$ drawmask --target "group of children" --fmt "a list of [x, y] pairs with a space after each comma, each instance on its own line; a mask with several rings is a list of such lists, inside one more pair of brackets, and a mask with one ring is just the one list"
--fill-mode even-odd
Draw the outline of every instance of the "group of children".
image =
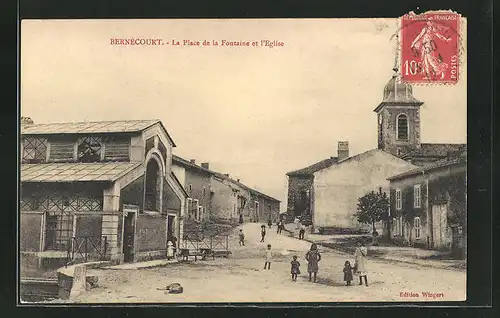
[[[316, 277], [318, 269], [318, 263], [321, 259], [321, 256], [318, 251], [316, 244], [312, 244], [311, 248], [306, 255], [306, 259], [308, 263], [309, 281], [311, 281], [312, 274], [314, 274], [314, 282], [316, 282]], [[350, 286], [353, 279], [353, 273], [358, 273], [360, 277], [360, 286], [362, 283], [362, 279], [364, 276], [366, 286], [368, 286], [366, 275], [362, 275], [358, 270], [358, 265], [356, 261], [352, 267], [350, 261], [346, 260], [343, 269], [345, 283], [346, 281], [346, 286]], [[300, 265], [296, 255], [294, 255], [290, 264], [291, 268], [290, 272], [292, 281], [297, 281], [297, 277], [300, 273]], [[268, 243], [265, 258], [264, 269], [270, 270], [272, 259], [272, 245]], [[239, 231], [239, 246], [245, 246], [245, 236], [241, 228]], [[266, 234], [265, 226], [261, 226], [261, 242], [263, 242]], [[366, 256], [366, 252], [364, 252], [362, 256]], [[358, 253], [359, 245], [356, 253]], [[360, 266], [364, 268], [364, 265]]]

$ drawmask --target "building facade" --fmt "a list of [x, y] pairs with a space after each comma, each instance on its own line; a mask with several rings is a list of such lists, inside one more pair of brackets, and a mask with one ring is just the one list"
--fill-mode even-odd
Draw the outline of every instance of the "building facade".
[[441, 250], [451, 250], [462, 256], [465, 252], [467, 227], [466, 216], [466, 192], [467, 176], [466, 169], [467, 161], [466, 150], [460, 154], [453, 155], [448, 158], [390, 177], [390, 194], [392, 227], [391, 228], [391, 238], [400, 237], [410, 245]]
[[93, 122], [48, 124], [31, 124], [22, 126], [21, 136], [20, 238], [22, 255], [40, 260], [45, 257], [66, 259], [66, 252], [70, 249], [80, 252], [84, 243], [88, 253], [99, 250], [106, 253], [105, 257], [119, 263], [164, 257], [167, 239], [171, 236], [182, 238], [182, 225], [187, 195], [179, 181], [171, 171], [173, 140], [159, 120], [131, 121]]
[[379, 186], [388, 191], [389, 185], [385, 179], [405, 169], [410, 170], [418, 166], [424, 166], [446, 158], [465, 149], [466, 144], [442, 144], [421, 143], [420, 136], [420, 108], [424, 103], [414, 98], [412, 86], [402, 82], [400, 76], [395, 68], [395, 74], [384, 87], [382, 102], [373, 110], [377, 115], [377, 125], [378, 143], [377, 148], [352, 157], [349, 156], [348, 142], [339, 142], [337, 156], [328, 158], [307, 167], [287, 173], [288, 181], [288, 212], [304, 218], [310, 218], [315, 228], [326, 228], [355, 229], [363, 226], [355, 221], [356, 204], [359, 197], [370, 191], [377, 191]]
[[187, 200], [186, 209], [186, 220], [200, 222], [204, 220], [208, 220], [211, 214], [211, 183], [212, 173], [209, 169], [208, 163], [202, 163], [202, 166], [197, 166], [195, 159], [187, 160], [175, 155], [173, 155], [172, 166], [173, 171], [185, 189], [189, 196]]

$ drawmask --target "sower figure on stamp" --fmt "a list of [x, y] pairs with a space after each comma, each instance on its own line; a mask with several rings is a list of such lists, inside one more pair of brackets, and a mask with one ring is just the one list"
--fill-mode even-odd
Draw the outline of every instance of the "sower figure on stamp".
[[356, 273], [359, 277], [359, 285], [362, 285], [362, 278], [364, 277], [366, 287], [367, 286], [368, 286], [366, 269], [365, 264], [367, 253], [367, 249], [364, 245], [363, 242], [358, 242], [358, 245], [356, 249], [354, 254], [355, 262], [354, 268]]
[[430, 79], [432, 75], [437, 76], [443, 79], [445, 75], [448, 65], [441, 60], [439, 56], [436, 56], [436, 45], [434, 41], [434, 37], [446, 42], [450, 42], [450, 38], [443, 36], [439, 31], [437, 26], [432, 21], [427, 21], [426, 26], [422, 29], [420, 33], [414, 40], [411, 45], [412, 50], [416, 51], [420, 50], [420, 54], [422, 63], [422, 67], [425, 73], [424, 79]]
[[321, 256], [319, 252], [315, 243], [313, 243], [310, 249], [307, 253], [305, 257], [308, 262], [309, 281], [311, 281], [311, 277], [313, 273], [314, 275], [314, 282], [316, 282], [317, 275], [318, 269], [318, 263], [321, 259]]

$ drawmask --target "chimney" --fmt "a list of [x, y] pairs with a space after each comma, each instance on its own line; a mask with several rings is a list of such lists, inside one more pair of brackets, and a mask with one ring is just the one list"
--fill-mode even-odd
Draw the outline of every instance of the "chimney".
[[348, 158], [349, 158], [349, 150], [348, 141], [339, 141], [338, 144], [338, 162], [340, 162]]
[[237, 179], [237, 182], [240, 182], [240, 179]]
[[196, 160], [195, 162], [195, 159], [190, 159], [190, 162], [193, 164], [195, 164]]
[[205, 162], [203, 163], [201, 163], [201, 167], [208, 170], [209, 168], [209, 163]]

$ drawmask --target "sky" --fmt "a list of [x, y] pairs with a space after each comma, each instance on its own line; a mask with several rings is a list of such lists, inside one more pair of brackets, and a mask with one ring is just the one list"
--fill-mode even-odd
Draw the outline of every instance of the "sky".
[[[30, 117], [37, 123], [137, 119], [160, 119], [176, 143], [175, 154], [198, 163], [209, 162], [212, 169], [239, 179], [245, 184], [282, 201], [281, 210], [286, 210], [287, 172], [301, 168], [337, 154], [337, 141], [349, 141], [350, 156], [372, 149], [377, 145], [377, 119], [373, 110], [382, 100], [383, 88], [393, 74], [396, 43], [392, 37], [398, 30], [397, 19], [248, 19], [180, 20], [22, 20], [21, 32], [21, 115]], [[421, 108], [421, 142], [466, 143], [466, 51], [461, 51], [460, 81], [454, 85], [414, 85], [414, 96], [425, 102]], [[173, 41], [278, 41], [284, 44], [278, 47], [172, 46]], [[145, 38], [162, 39], [164, 45], [150, 46], [111, 46], [111, 38]]]

